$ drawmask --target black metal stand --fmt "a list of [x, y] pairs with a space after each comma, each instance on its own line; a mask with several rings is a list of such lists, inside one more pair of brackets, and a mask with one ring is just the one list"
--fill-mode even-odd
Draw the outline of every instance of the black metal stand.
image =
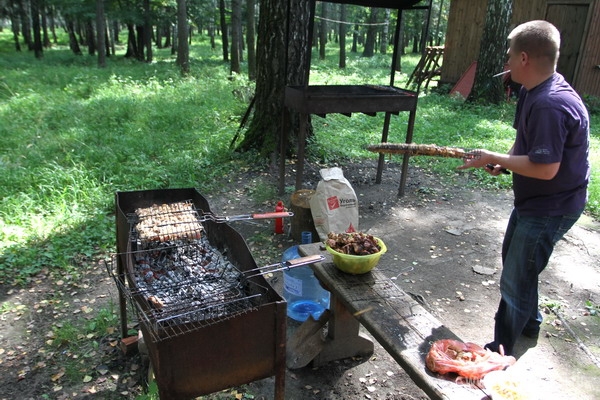
[[[399, 39], [402, 14], [403, 10], [412, 9], [431, 9], [431, 0], [424, 6], [414, 6], [419, 0], [398, 1], [386, 0], [369, 1], [365, 0], [350, 0], [346, 1], [328, 0], [335, 3], [346, 3], [372, 7], [393, 8], [398, 10], [394, 41], [394, 49], [389, 86], [362, 85], [348, 86], [309, 86], [307, 73], [305, 86], [287, 86], [285, 90], [282, 125], [280, 140], [279, 190], [280, 194], [284, 194], [285, 184], [285, 156], [288, 145], [287, 134], [290, 122], [289, 113], [292, 109], [300, 114], [295, 185], [296, 190], [302, 189], [303, 179], [307, 122], [308, 116], [314, 114], [324, 117], [329, 113], [338, 113], [350, 116], [354, 111], [373, 116], [378, 112], [385, 112], [381, 142], [387, 142], [391, 115], [401, 112], [409, 112], [409, 117], [406, 135], [406, 143], [412, 142], [418, 97], [418, 93], [397, 88], [394, 84], [399, 48]], [[312, 0], [308, 37], [308, 46], [312, 49], [312, 43], [316, 1]], [[408, 166], [408, 155], [404, 155], [401, 180], [399, 188], [399, 195], [403, 196]], [[384, 154], [380, 154], [377, 168], [376, 183], [381, 183], [382, 175], [385, 161]], [[307, 71], [310, 71], [310, 53], [307, 59]], [[428, 17], [426, 31], [428, 31], [429, 19]]]

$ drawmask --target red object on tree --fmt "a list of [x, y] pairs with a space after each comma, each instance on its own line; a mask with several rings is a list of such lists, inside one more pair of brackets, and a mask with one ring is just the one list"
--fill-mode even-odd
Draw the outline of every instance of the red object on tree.
[[[275, 221], [275, 232], [276, 234], [280, 234], [284, 233], [283, 222], [283, 218], [276, 218]], [[275, 212], [283, 212], [286, 210], [282, 201], [278, 201], [275, 208]]]

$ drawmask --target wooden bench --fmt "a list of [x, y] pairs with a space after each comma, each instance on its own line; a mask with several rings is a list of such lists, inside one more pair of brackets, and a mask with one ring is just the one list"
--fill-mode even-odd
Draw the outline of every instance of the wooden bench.
[[318, 366], [334, 360], [357, 356], [365, 356], [373, 352], [373, 344], [369, 338], [360, 334], [359, 329], [361, 323], [369, 332], [409, 375], [418, 386], [432, 399], [481, 400], [490, 398], [483, 390], [455, 383], [453, 377], [442, 376], [429, 371], [425, 364], [425, 358], [432, 342], [441, 339], [460, 339], [422, 306], [418, 301], [398, 287], [395, 283], [376, 268], [367, 274], [359, 275], [351, 275], [338, 270], [331, 261], [330, 255], [322, 249], [319, 243], [300, 245], [300, 254], [307, 255], [321, 254], [327, 256], [324, 262], [312, 264], [315, 275], [331, 294], [327, 337], [319, 353], [312, 361], [313, 366]]

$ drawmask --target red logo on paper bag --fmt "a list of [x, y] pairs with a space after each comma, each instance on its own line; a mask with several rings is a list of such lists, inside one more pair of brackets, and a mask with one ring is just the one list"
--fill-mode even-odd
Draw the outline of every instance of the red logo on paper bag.
[[327, 205], [329, 210], [331, 210], [338, 209], [340, 206], [339, 200], [338, 200], [337, 196], [334, 196], [327, 198]]

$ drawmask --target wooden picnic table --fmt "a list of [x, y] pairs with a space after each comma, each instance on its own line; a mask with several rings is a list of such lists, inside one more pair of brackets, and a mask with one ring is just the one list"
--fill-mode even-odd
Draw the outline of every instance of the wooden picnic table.
[[357, 356], [364, 356], [373, 352], [373, 344], [369, 338], [359, 332], [360, 323], [398, 363], [418, 386], [432, 399], [448, 400], [491, 399], [483, 390], [456, 383], [453, 376], [449, 377], [433, 373], [426, 368], [425, 360], [432, 342], [441, 339], [461, 339], [435, 317], [414, 297], [403, 290], [377, 267], [370, 272], [360, 275], [351, 275], [338, 270], [333, 264], [330, 256], [319, 243], [300, 245], [300, 254], [307, 255], [321, 254], [327, 256], [323, 262], [312, 264], [315, 275], [331, 294], [327, 337], [321, 351], [313, 360], [313, 365], [318, 366], [334, 360]]

